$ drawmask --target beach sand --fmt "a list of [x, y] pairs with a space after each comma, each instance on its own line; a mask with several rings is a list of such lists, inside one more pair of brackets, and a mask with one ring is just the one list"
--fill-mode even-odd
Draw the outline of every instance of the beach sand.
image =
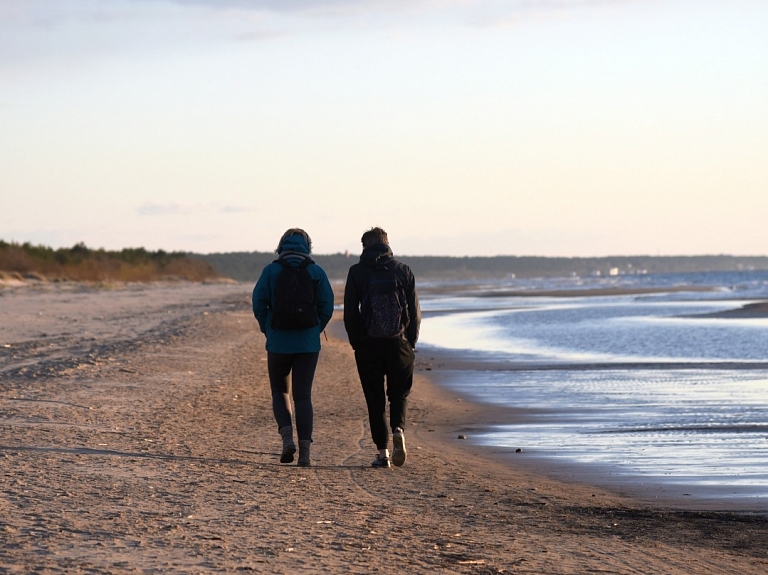
[[[335, 325], [323, 346], [314, 389], [315, 431], [312, 468], [279, 465], [280, 442], [271, 411], [263, 338], [251, 313], [246, 289], [230, 286], [139, 290], [110, 294], [125, 307], [112, 310], [108, 293], [90, 291], [0, 292], [0, 458], [4, 461], [0, 478], [0, 573], [205, 573], [209, 572], [308, 573], [768, 573], [768, 518], [763, 514], [703, 511], [645, 503], [608, 490], [552, 478], [512, 456], [502, 457], [457, 438], [503, 415], [486, 406], [475, 405], [438, 387], [420, 362], [408, 418], [406, 465], [382, 471], [368, 467], [375, 454], [351, 350]], [[35, 309], [56, 309], [59, 316], [46, 323]], [[135, 318], [136, 304], [146, 310], [143, 323]], [[35, 317], [35, 326], [11, 325]]]

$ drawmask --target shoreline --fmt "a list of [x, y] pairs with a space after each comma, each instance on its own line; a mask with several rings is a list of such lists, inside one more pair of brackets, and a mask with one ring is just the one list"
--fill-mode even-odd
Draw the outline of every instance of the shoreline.
[[[476, 436], [489, 432], [494, 426], [524, 423], [531, 420], [531, 411], [478, 400], [469, 392], [462, 392], [443, 383], [448, 372], [465, 374], [464, 378], [471, 378], [473, 372], [494, 371], [608, 370], [659, 369], [768, 369], [768, 361], [739, 363], [679, 362], [595, 364], [576, 364], [541, 362], [511, 362], [490, 358], [479, 358], [463, 352], [431, 347], [425, 349], [417, 347], [413, 397], [420, 397], [419, 386], [427, 398], [439, 398], [439, 404], [448, 410], [460, 404], [466, 415], [453, 425], [441, 425], [439, 430], [426, 435], [419, 429], [422, 439], [436, 443], [438, 437], [443, 447], [449, 447], [462, 454], [473, 453], [483, 460], [483, 465], [491, 464], [524, 471], [568, 484], [606, 491], [646, 505], [683, 510], [741, 512], [768, 515], [768, 498], [757, 498], [746, 491], [737, 497], [714, 486], [698, 485], [680, 486], [673, 478], [644, 478], [611, 465], [592, 462], [563, 461], [554, 453], [536, 453], [525, 445], [508, 447], [477, 440]], [[341, 342], [348, 341], [341, 320], [329, 324], [328, 331]]]
[[[418, 369], [433, 385], [443, 389], [465, 402], [478, 402], [484, 409], [477, 410], [477, 421], [467, 423], [471, 433], [461, 434], [467, 438], [456, 442], [456, 435], [445, 439], [458, 445], [470, 443], [473, 449], [480, 449], [509, 466], [521, 466], [554, 479], [600, 487], [649, 505], [662, 505], [677, 509], [730, 511], [768, 513], [768, 499], [763, 488], [748, 485], [720, 486], [716, 477], [687, 478], [670, 475], [646, 475], [621, 465], [590, 461], [580, 462], [572, 451], [566, 460], [551, 448], [533, 449], [526, 445], [510, 445], [510, 436], [494, 444], [493, 429], [505, 425], [525, 425], [526, 421], [538, 424], [555, 421], [558, 416], [554, 411], [543, 418], [537, 410], [516, 409], [493, 403], [485, 403], [469, 390], [461, 391], [455, 381], [470, 381], [474, 374], [480, 377], [489, 372], [581, 371], [684, 370], [768, 370], [768, 361], [737, 361], [729, 362], [689, 361], [575, 363], [551, 361], [508, 361], [491, 354], [424, 346], [417, 357]], [[733, 320], [759, 319], [768, 317], [768, 301], [749, 300], [743, 305], [722, 311], [685, 316], [691, 318]], [[678, 290], [649, 288], [628, 290], [602, 289], [567, 292], [568, 297], [602, 295], [626, 295]], [[446, 313], [438, 309], [433, 315]]]
[[733, 319], [768, 318], [768, 301], [755, 301], [733, 309], [716, 312], [695, 315], [686, 317], [701, 318], [705, 319], [710, 318]]
[[[674, 477], [646, 478], [613, 465], [590, 462], [566, 461], [550, 450], [539, 452], [526, 445], [505, 446], [495, 445], [490, 440], [478, 440], [477, 436], [490, 432], [495, 426], [515, 424], [524, 425], [526, 421], [532, 421], [529, 410], [479, 401], [468, 392], [464, 393], [440, 382], [448, 371], [465, 373], [465, 378], [469, 378], [474, 370], [483, 371], [489, 364], [456, 357], [443, 350], [430, 349], [418, 353], [429, 357], [422, 360], [417, 354], [417, 374], [420, 385], [426, 388], [426, 395], [444, 396], [443, 403], [462, 403], [468, 417], [462, 419], [460, 424], [442, 429], [439, 435], [444, 443], [462, 452], [472, 452], [511, 469], [519, 469], [557, 481], [606, 491], [644, 505], [683, 510], [720, 511], [768, 515], [768, 497], [755, 496], [754, 490], [741, 488], [736, 496], [733, 489], [701, 484], [683, 484]], [[555, 365], [540, 366], [533, 369], [562, 369]], [[518, 366], [512, 370], [530, 370], [531, 366]], [[768, 362], [762, 362], [758, 368], [768, 369]], [[584, 365], [579, 369], [592, 370], [594, 366]], [[747, 364], [743, 369], [753, 369], [755, 365]], [[541, 418], [536, 416], [536, 423], [541, 424]], [[657, 369], [668, 369], [663, 364]], [[575, 366], [563, 366], [568, 370]], [[616, 369], [612, 365], [605, 369]]]
[[[61, 573], [210, 572], [300, 573], [315, 572], [366, 574], [379, 570], [418, 574], [523, 572], [561, 574], [594, 572], [687, 574], [764, 573], [768, 562], [768, 518], [748, 513], [687, 511], [648, 505], [599, 487], [556, 479], [456, 438], [502, 413], [461, 399], [418, 373], [408, 416], [408, 460], [403, 467], [379, 470], [369, 467], [375, 453], [352, 351], [345, 338], [324, 337], [314, 387], [315, 426], [312, 468], [278, 464], [280, 440], [272, 414], [263, 337], [252, 315], [245, 287], [188, 286], [171, 290], [146, 288], [134, 294], [93, 293], [0, 298], [0, 319], [14, 317], [17, 324], [2, 323], [8, 347], [0, 347], [0, 455], [6, 463], [0, 479], [1, 532], [0, 571]], [[94, 340], [82, 335], [99, 325], [105, 332]], [[337, 310], [332, 329], [344, 331]], [[51, 355], [48, 342], [55, 334], [57, 354]]]
[[[684, 490], [677, 489], [673, 482], [644, 481], [637, 477], [627, 477], [608, 466], [595, 463], [562, 462], [554, 455], [537, 454], [521, 445], [522, 453], [515, 452], [515, 448], [488, 445], [473, 441], [473, 436], [489, 430], [492, 426], [526, 421], [526, 411], [503, 406], [482, 403], [467, 393], [458, 392], [440, 383], [446, 371], [470, 373], [487, 370], [518, 371], [648, 369], [656, 370], [679, 369], [768, 369], [768, 362], [733, 362], [729, 363], [685, 362], [586, 364], [574, 364], [543, 362], [509, 362], [486, 357], [475, 357], [437, 348], [418, 348], [415, 371], [422, 385], [431, 389], [430, 394], [448, 394], [453, 402], [461, 402], [476, 419], [462, 421], [461, 430], [444, 430], [443, 441], [461, 451], [484, 453], [489, 460], [500, 461], [507, 467], [522, 465], [536, 473], [568, 482], [597, 486], [648, 504], [661, 503], [678, 509], [689, 509], [767, 512], [768, 501], [760, 501], [757, 510], [753, 500], [716, 495], [717, 488], [689, 487]], [[173, 303], [173, 294], [204, 290], [208, 292], [222, 291], [231, 294], [224, 308], [233, 306], [238, 292], [246, 298], [250, 286], [215, 282], [165, 282], [153, 284], [121, 284], [118, 289], [107, 290], [88, 284], [52, 284], [39, 288], [5, 291], [6, 295], [25, 303], [22, 307], [44, 302], [32, 319], [22, 321], [18, 314], [11, 312], [8, 322], [17, 324], [20, 336], [31, 341], [42, 336], [39, 342], [29, 346], [48, 349], [47, 353], [60, 356], [68, 353], [61, 339], [72, 339], [71, 346], [81, 350], [98, 338], [111, 339], [118, 331], [136, 332], [131, 322], [116, 329], [109, 326], [106, 309], [116, 302], [90, 304], [89, 294], [100, 293], [118, 299], [120, 305], [143, 294], [152, 294], [157, 303], [152, 306], [158, 310]], [[731, 310], [693, 316], [729, 319], [768, 317], [768, 302], [753, 302]], [[82, 332], [67, 336], [66, 332], [83, 320], [78, 317], [87, 307], [97, 321], [92, 326], [81, 325]], [[345, 344], [347, 339], [339, 316], [328, 327], [329, 333]], [[62, 302], [75, 307], [71, 312], [66, 311], [52, 324], [44, 317], [51, 317]], [[196, 305], [208, 306], [203, 297], [195, 296]], [[1, 337], [0, 346], [11, 347]], [[458, 440], [457, 435], [465, 435], [467, 439]], [[38, 316], [48, 323], [43, 327]], [[71, 364], [78, 365], [77, 360], [70, 360]]]

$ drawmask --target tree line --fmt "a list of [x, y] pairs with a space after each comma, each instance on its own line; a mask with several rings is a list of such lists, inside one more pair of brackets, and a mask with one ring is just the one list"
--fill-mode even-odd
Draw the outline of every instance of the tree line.
[[81, 242], [69, 248], [53, 248], [39, 245], [11, 243], [0, 240], [0, 272], [28, 279], [86, 281], [152, 281], [174, 279], [200, 281], [220, 277], [210, 263], [182, 252], [149, 251], [143, 248], [127, 248], [117, 251], [109, 251], [102, 249], [91, 249]]
[[[522, 256], [455, 257], [443, 256], [398, 256], [398, 259], [409, 265], [419, 279], [463, 279], [515, 277], [524, 278], [529, 277], [608, 276], [612, 275], [734, 271], [754, 269], [768, 269], [768, 256], [705, 255], [701, 256], [622, 256], [583, 258]], [[209, 263], [220, 275], [244, 282], [256, 282], [264, 266], [276, 258], [274, 252], [231, 252], [193, 255]], [[337, 280], [345, 279], [350, 266], [358, 261], [359, 256], [338, 253], [327, 255], [312, 255], [316, 262], [323, 267], [330, 278]]]
[[[81, 242], [69, 248], [52, 248], [38, 245], [11, 243], [0, 240], [0, 272], [44, 279], [82, 281], [152, 281], [170, 279], [200, 281], [222, 277], [244, 282], [255, 282], [265, 266], [276, 258], [275, 252], [236, 252], [201, 254], [186, 252], [149, 251], [144, 248], [127, 248], [117, 251], [90, 248]], [[446, 256], [398, 256], [421, 279], [460, 279], [553, 277], [701, 272], [711, 271], [768, 270], [768, 256], [705, 255], [701, 256], [619, 256], [584, 258], [521, 256], [454, 257]], [[344, 280], [350, 266], [358, 261], [358, 254], [313, 254], [316, 262], [323, 267], [331, 280]]]

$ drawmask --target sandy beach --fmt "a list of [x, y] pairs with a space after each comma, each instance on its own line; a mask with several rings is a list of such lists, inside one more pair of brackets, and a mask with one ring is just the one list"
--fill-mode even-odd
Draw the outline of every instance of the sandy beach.
[[407, 432], [409, 455], [405, 467], [379, 471], [368, 466], [375, 453], [352, 355], [337, 317], [324, 342], [314, 389], [315, 436], [311, 469], [278, 464], [280, 443], [271, 411], [263, 338], [250, 311], [249, 286], [222, 284], [95, 289], [77, 286], [0, 289], [0, 510], [0, 573], [376, 573], [765, 573], [768, 569], [768, 518], [762, 513], [691, 509], [684, 500], [653, 504], [612, 490], [556, 479], [520, 458], [476, 447], [458, 437], [510, 414], [471, 403], [435, 385], [439, 374], [420, 355]]

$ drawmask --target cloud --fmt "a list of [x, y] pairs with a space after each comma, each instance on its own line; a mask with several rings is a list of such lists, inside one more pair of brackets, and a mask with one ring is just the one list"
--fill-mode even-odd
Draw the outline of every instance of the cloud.
[[140, 216], [161, 216], [192, 215], [231, 214], [236, 214], [251, 213], [257, 211], [253, 207], [237, 205], [203, 204], [186, 204], [182, 202], [172, 202], [162, 203], [149, 201], [136, 208], [136, 214]]
[[254, 208], [245, 206], [239, 206], [225, 205], [220, 210], [221, 213], [227, 214], [248, 213], [256, 211]]
[[147, 202], [135, 210], [138, 216], [156, 216], [179, 215], [183, 215], [192, 213], [193, 209], [178, 202], [168, 203], [163, 204], [152, 202]]
[[467, 17], [485, 18], [491, 16], [505, 17], [512, 14], [543, 13], [603, 4], [634, 3], [639, 0], [389, 0], [385, 2], [377, 0], [112, 0], [107, 3], [97, 0], [1, 0], [0, 5], [0, 26], [31, 25], [48, 29], [65, 23], [104, 24], [116, 21], [145, 21], [154, 18], [204, 17], [213, 13], [259, 14], [266, 17], [270, 15], [296, 15], [333, 17], [413, 13], [438, 16], [454, 14], [462, 21], [467, 21]]
[[[377, 0], [171, 0], [174, 4], [200, 6], [205, 6], [221, 10], [232, 9], [261, 12], [326, 13], [358, 13], [373, 10], [379, 10], [384, 7], [388, 10], [400, 10], [416, 5], [435, 4], [429, 0], [391, 0], [384, 2]], [[151, 2], [156, 0], [143, 0]]]
[[[473, 9], [498, 8], [504, 6], [519, 10], [546, 10], [572, 7], [589, 4], [623, 1], [629, 0], [390, 0], [386, 2], [379, 0], [171, 0], [174, 4], [204, 6], [221, 9], [229, 9], [233, 8], [256, 11], [297, 12], [332, 11], [339, 12], [357, 12], [375, 10], [400, 11], [415, 7], [434, 10], [448, 9], [457, 7]], [[154, 3], [159, 0], [142, 0], [146, 3]]]
[[529, 19], [559, 17], [573, 10], [604, 4], [636, 3], [642, 0], [387, 0], [228, 0], [75, 0], [0, 0], [0, 68], [28, 69], [28, 62], [60, 60], [72, 57], [86, 60], [103, 58], [106, 53], [141, 53], [148, 57], [179, 50], [182, 46], [198, 48], [208, 42], [254, 41], [263, 42], [285, 37], [334, 32], [344, 28], [389, 29], [411, 26], [433, 27], [452, 26], [475, 28], [502, 27]]
[[[378, 0], [171, 0], [172, 3], [183, 6], [207, 7], [216, 10], [232, 10], [269, 13], [286, 13], [334, 16], [348, 16], [375, 13], [390, 13], [419, 12], [436, 14], [440, 13], [473, 14], [477, 16], [499, 14], [543, 13], [604, 4], [633, 3], [639, 0], [389, 0], [385, 2]], [[159, 0], [142, 0], [146, 3], [155, 3]]]

